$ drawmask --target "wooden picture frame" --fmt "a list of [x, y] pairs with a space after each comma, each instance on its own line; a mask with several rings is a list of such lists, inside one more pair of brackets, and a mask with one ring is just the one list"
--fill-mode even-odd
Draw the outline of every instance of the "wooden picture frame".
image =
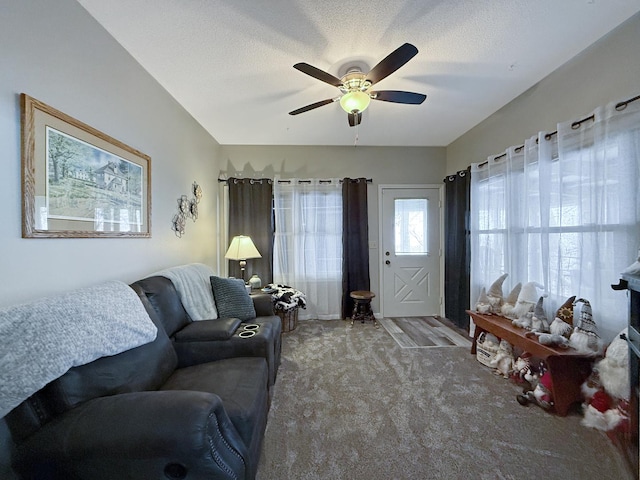
[[22, 238], [101, 238], [151, 237], [151, 160], [149, 156], [23, 93], [21, 97], [22, 163]]

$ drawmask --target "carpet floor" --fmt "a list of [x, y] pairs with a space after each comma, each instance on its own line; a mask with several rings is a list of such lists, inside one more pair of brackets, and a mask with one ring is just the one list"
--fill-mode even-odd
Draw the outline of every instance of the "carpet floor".
[[532, 478], [551, 479], [609, 479], [624, 480], [632, 478], [620, 454], [602, 432], [581, 426], [579, 413], [560, 418], [535, 406], [521, 407], [515, 399], [519, 389], [508, 381], [496, 376], [473, 357], [467, 347], [450, 346], [445, 348], [402, 348], [385, 329], [357, 323], [350, 329], [348, 321], [300, 321], [296, 330], [283, 335], [282, 362], [274, 388], [257, 480], [359, 480], [444, 479], [519, 480]]

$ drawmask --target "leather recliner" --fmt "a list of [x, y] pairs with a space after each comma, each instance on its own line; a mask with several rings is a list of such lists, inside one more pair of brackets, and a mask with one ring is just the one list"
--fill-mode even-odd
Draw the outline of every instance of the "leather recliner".
[[[234, 318], [192, 321], [182, 303], [178, 293], [170, 279], [162, 276], [151, 276], [130, 284], [139, 295], [145, 295], [148, 299], [159, 319], [167, 335], [172, 339], [178, 358], [178, 367], [184, 367], [221, 359], [241, 356], [262, 357], [266, 359], [269, 371], [269, 385], [274, 385], [280, 361], [282, 323], [280, 317], [274, 314], [273, 304], [269, 295], [252, 295], [257, 318], [242, 322]], [[243, 328], [247, 323], [260, 325], [255, 335], [248, 338], [241, 335]]]
[[138, 294], [158, 329], [157, 338], [151, 343], [71, 369], [18, 406], [5, 417], [16, 446], [12, 463], [17, 473], [24, 479], [64, 479], [111, 480], [117, 478], [148, 479], [254, 479], [268, 412], [268, 368], [266, 359], [261, 356], [229, 358], [179, 368], [174, 342], [169, 339], [158, 316], [145, 295]]

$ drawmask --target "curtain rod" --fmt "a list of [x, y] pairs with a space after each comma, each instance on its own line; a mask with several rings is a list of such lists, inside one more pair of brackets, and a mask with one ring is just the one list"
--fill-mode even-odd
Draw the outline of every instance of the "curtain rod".
[[[262, 183], [263, 180], [269, 182], [274, 181], [271, 179], [262, 178], [258, 179], [252, 179], [246, 178], [248, 179], [238, 179], [241, 180], [248, 180], [252, 183]], [[284, 183], [288, 184], [292, 183], [292, 179], [286, 180], [277, 180], [278, 183]], [[313, 181], [311, 180], [297, 180], [297, 183], [301, 184], [310, 183]], [[328, 184], [332, 183], [332, 180], [324, 180], [320, 179], [322, 180], [318, 180], [320, 184], [326, 183]], [[228, 179], [218, 178], [218, 183], [228, 183]], [[365, 183], [372, 183], [372, 178], [367, 178]], [[357, 179], [351, 179], [352, 182], [356, 182], [360, 180]], [[342, 178], [338, 183], [343, 183]]]
[[[638, 100], [640, 100], [640, 95], [617, 103], [614, 107], [616, 111], [621, 111], [625, 109], [628, 105], [628, 104]], [[595, 115], [593, 114], [580, 120], [575, 121], [571, 124], [571, 128], [575, 130], [579, 128], [584, 122], [591, 121], [595, 120]], [[545, 140], [549, 141], [555, 135], [559, 132], [556, 130], [545, 134]], [[495, 157], [494, 156], [494, 161], [506, 156], [507, 154], [506, 152]], [[490, 162], [488, 161], [483, 162], [478, 165], [478, 169], [488, 164]], [[524, 144], [515, 148], [516, 153], [520, 151], [524, 148]], [[538, 143], [538, 139], [536, 139], [536, 143]]]

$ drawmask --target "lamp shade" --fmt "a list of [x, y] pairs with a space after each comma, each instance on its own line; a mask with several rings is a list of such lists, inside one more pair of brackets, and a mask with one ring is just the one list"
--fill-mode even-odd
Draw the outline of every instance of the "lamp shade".
[[257, 249], [249, 236], [241, 235], [233, 237], [233, 238], [229, 247], [225, 255], [225, 259], [236, 260], [244, 260], [254, 258], [261, 258], [261, 255]]
[[352, 113], [361, 112], [365, 110], [369, 105], [371, 99], [369, 95], [361, 91], [352, 91], [343, 95], [340, 100], [340, 104], [343, 109], [348, 113]]

